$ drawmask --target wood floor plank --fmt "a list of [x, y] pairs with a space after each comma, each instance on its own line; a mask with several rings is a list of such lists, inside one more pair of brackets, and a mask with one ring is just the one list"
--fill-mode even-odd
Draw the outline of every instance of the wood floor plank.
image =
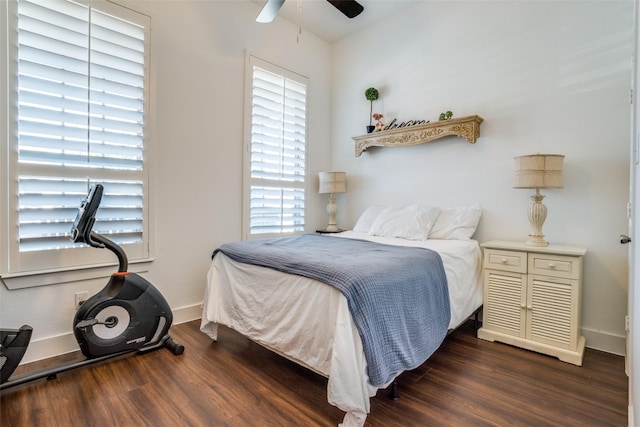
[[[218, 342], [213, 342], [199, 330], [199, 320], [173, 326], [171, 333], [186, 349], [184, 355], [176, 356], [165, 350], [123, 358], [61, 374], [55, 380], [45, 380], [3, 391], [0, 403], [0, 425], [13, 427], [32, 426], [216, 426], [246, 427], [263, 426], [334, 426], [342, 420], [343, 413], [326, 402], [327, 379], [267, 350], [225, 327], [220, 327]], [[371, 402], [371, 412], [367, 419], [367, 427], [410, 426], [620, 426], [627, 426], [628, 383], [622, 357], [587, 349], [582, 367], [571, 365], [551, 357], [502, 344], [479, 340], [470, 321], [447, 337], [440, 349], [423, 365], [399, 377], [400, 400], [393, 401], [388, 398], [389, 390], [380, 390]], [[79, 353], [21, 366], [16, 374], [81, 357]]]

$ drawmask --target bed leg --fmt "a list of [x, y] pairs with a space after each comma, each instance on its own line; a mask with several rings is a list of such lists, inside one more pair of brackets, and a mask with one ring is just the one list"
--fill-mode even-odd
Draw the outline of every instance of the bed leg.
[[474, 327], [476, 331], [481, 327], [481, 325], [480, 314], [482, 310], [482, 306], [481, 305], [474, 313]]
[[394, 379], [391, 385], [391, 391], [389, 395], [390, 399], [394, 400], [394, 401], [399, 399], [397, 384], [397, 379]]

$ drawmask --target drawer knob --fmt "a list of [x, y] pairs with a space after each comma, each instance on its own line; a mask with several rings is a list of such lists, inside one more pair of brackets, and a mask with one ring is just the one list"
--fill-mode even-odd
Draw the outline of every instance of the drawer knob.
[[550, 269], [554, 269], [556, 267], [555, 264], [551, 263], [550, 262], [548, 266]]
[[501, 263], [505, 264], [507, 263], [507, 259], [506, 258], [502, 258], [501, 261]]

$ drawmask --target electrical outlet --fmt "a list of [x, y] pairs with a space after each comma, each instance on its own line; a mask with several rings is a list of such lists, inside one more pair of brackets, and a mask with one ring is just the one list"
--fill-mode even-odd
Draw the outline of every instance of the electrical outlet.
[[81, 292], [76, 292], [75, 295], [75, 309], [78, 310], [83, 303], [88, 299], [88, 293], [87, 291], [83, 291]]

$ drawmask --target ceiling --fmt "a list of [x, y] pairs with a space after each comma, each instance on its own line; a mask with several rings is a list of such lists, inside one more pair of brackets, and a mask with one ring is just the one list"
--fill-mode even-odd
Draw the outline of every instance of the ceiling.
[[[357, 0], [364, 7], [364, 11], [357, 17], [350, 19], [345, 16], [325, 0], [301, 0], [301, 17], [300, 22], [303, 32], [307, 31], [329, 42], [333, 42], [368, 26], [381, 21], [391, 15], [425, 0]], [[297, 15], [299, 0], [286, 0], [279, 12], [278, 16], [298, 25], [299, 21]], [[267, 0], [251, 0], [262, 7]]]

